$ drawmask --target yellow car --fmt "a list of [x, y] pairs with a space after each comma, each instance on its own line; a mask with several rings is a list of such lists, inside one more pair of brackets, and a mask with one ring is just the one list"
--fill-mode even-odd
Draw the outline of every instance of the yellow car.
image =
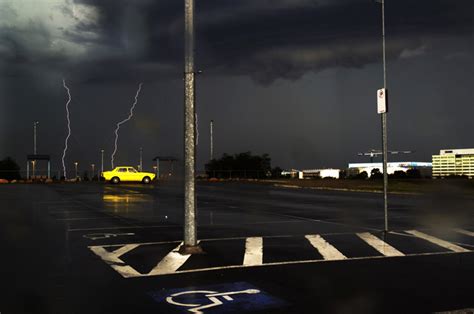
[[120, 183], [121, 181], [134, 182], [140, 182], [148, 184], [155, 179], [156, 175], [155, 173], [141, 172], [137, 171], [135, 168], [127, 166], [120, 166], [110, 171], [106, 171], [102, 173], [102, 177], [107, 181], [116, 184]]

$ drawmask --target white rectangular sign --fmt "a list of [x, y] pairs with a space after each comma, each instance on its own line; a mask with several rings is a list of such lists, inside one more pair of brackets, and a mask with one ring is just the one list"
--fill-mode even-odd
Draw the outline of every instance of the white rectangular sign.
[[387, 90], [384, 88], [377, 90], [377, 112], [380, 114], [385, 113], [388, 111], [387, 108]]

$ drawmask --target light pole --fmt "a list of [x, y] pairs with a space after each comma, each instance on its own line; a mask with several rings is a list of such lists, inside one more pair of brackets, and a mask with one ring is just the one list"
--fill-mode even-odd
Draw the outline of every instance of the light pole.
[[202, 250], [198, 244], [196, 230], [196, 205], [195, 182], [195, 171], [196, 139], [195, 80], [194, 57], [194, 0], [184, 0], [185, 25], [184, 30], [185, 43], [184, 54], [184, 88], [185, 92], [184, 99], [184, 242], [180, 249], [180, 254], [193, 254], [202, 253]]
[[95, 164], [91, 164], [92, 171], [91, 178], [91, 182], [94, 176], [95, 170]]
[[104, 171], [104, 151], [105, 150], [101, 149], [101, 175]]
[[34, 128], [34, 155], [38, 154], [37, 153], [37, 126], [39, 123], [39, 121], [35, 121], [33, 124]]
[[210, 122], [210, 160], [213, 160], [214, 158], [214, 153], [213, 136], [213, 125], [214, 121], [212, 119]]
[[78, 175], [78, 162], [76, 162], [78, 161], [74, 162], [75, 168], [75, 175], [77, 181]]
[[385, 0], [378, 0], [379, 3], [381, 3], [382, 27], [382, 39], [383, 61], [383, 80], [384, 88], [377, 91], [378, 103], [378, 112], [381, 116], [382, 132], [382, 139], [383, 171], [383, 187], [384, 209], [384, 223], [385, 221], [384, 231], [388, 233], [388, 176], [387, 169], [388, 155], [387, 132], [387, 114], [388, 110], [387, 106], [388, 102], [387, 88], [386, 59], [386, 44], [385, 21]]
[[139, 150], [140, 154], [140, 160], [139, 171], [142, 171], [143, 167], [143, 158], [142, 160], [143, 154], [143, 150], [141, 146]]
[[[35, 156], [37, 153], [37, 126], [39, 123], [39, 121], [35, 121], [33, 122], [34, 132], [34, 149], [33, 151]], [[35, 176], [36, 160], [33, 160], [32, 163], [32, 169], [33, 179]]]

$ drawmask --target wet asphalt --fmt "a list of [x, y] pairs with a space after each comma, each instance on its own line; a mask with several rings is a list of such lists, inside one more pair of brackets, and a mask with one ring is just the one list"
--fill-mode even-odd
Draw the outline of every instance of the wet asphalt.
[[[198, 182], [198, 237], [205, 254], [189, 256], [170, 272], [169, 261], [182, 260], [172, 252], [179, 246], [183, 236], [183, 195], [180, 181], [166, 181], [153, 185], [81, 183], [75, 184], [24, 184], [0, 186], [0, 237], [2, 252], [0, 263], [0, 313], [328, 313], [430, 313], [474, 308], [474, 236], [474, 196], [449, 190], [430, 195], [391, 194], [389, 200], [389, 234], [382, 232], [385, 224], [381, 194], [297, 189], [233, 182]], [[345, 260], [330, 260], [307, 240], [310, 235], [319, 235], [343, 256]], [[249, 238], [261, 239], [262, 253], [260, 265], [243, 265]], [[370, 234], [396, 250], [402, 256], [387, 256], [363, 240], [359, 234]], [[414, 230], [442, 241], [435, 244], [407, 232]]]

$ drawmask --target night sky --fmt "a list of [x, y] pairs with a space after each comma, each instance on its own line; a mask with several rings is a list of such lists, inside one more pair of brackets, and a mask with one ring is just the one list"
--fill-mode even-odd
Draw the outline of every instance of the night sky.
[[[380, 118], [376, 112], [376, 90], [383, 85], [382, 66], [381, 5], [372, 0], [197, 0], [196, 5], [196, 68], [204, 72], [197, 78], [197, 107], [199, 131], [198, 169], [202, 169], [209, 158], [209, 120], [215, 120], [215, 154], [244, 152], [270, 153], [274, 166], [292, 168], [345, 167], [347, 163], [368, 160], [357, 156], [358, 152], [381, 147]], [[115, 124], [127, 116], [139, 83], [144, 82], [133, 120], [121, 127], [116, 163], [138, 165], [139, 148], [143, 146], [145, 167], [150, 170], [155, 155], [174, 155], [182, 159], [183, 143], [183, 0], [0, 0], [0, 158], [12, 155], [25, 169], [26, 155], [33, 152], [33, 121], [38, 120], [38, 152], [53, 156], [53, 170], [58, 171], [66, 134], [65, 104], [68, 98], [61, 79], [66, 80], [73, 97], [70, 105], [72, 135], [66, 160], [69, 170], [73, 170], [73, 161], [78, 161], [82, 170], [92, 163], [99, 164], [101, 147], [106, 150], [106, 168], [110, 167], [110, 155], [113, 149]], [[388, 83], [390, 97], [389, 130], [389, 149], [417, 151], [401, 159], [427, 161], [441, 149], [473, 147], [474, 105], [474, 0], [386, 0]]]

